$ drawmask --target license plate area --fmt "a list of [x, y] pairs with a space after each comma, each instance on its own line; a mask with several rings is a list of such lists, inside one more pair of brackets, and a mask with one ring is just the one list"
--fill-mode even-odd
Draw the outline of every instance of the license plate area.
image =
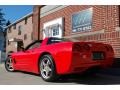
[[105, 59], [105, 55], [104, 52], [92, 52], [92, 59], [95, 60], [104, 60]]

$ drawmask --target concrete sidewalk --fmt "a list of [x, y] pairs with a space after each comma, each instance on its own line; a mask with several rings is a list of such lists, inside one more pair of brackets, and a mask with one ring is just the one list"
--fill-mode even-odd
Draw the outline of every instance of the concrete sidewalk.
[[0, 62], [0, 67], [4, 67], [4, 62], [2, 62], [1, 64]]

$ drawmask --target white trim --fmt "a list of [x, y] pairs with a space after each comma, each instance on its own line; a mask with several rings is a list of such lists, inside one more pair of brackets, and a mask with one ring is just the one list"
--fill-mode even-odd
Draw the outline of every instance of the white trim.
[[68, 6], [69, 5], [48, 5], [41, 8], [40, 18], [41, 18], [52, 13], [64, 8]]
[[[69, 5], [48, 5], [41, 8], [41, 10], [40, 18], [41, 18], [47, 15], [57, 11], [64, 8], [68, 6]], [[30, 16], [34, 13], [32, 12], [31, 12], [26, 15], [17, 20], [6, 27], [4, 28], [8, 28], [13, 25], [21, 21], [25, 18]]]
[[104, 29], [102, 30], [91, 32], [87, 32], [80, 34], [76, 34], [78, 33], [74, 34], [76, 35], [64, 36], [64, 38], [71, 38], [83, 36], [95, 35], [96, 34], [104, 33], [105, 30]]
[[[63, 35], [63, 30], [64, 24], [63, 26], [64, 21], [63, 23], [63, 17], [61, 17], [56, 19], [55, 19], [48, 22], [45, 22], [43, 25], [43, 30], [47, 32], [48, 32], [48, 36], [46, 36], [45, 32], [43, 32], [43, 40], [45, 37], [57, 37], [61, 38]], [[59, 27], [58, 26], [59, 34], [60, 35], [57, 35], [53, 36], [53, 29], [50, 28], [54, 26], [54, 25], [58, 25]], [[47, 28], [48, 28], [48, 29], [47, 30]]]
[[9, 38], [9, 42], [13, 42], [14, 40], [14, 38], [10, 39]]
[[120, 27], [116, 27], [115, 29], [116, 31], [120, 31]]
[[23, 20], [27, 17], [29, 17], [34, 13], [32, 12], [24, 16], [12, 23], [6, 27], [4, 28], [8, 28], [13, 25]]

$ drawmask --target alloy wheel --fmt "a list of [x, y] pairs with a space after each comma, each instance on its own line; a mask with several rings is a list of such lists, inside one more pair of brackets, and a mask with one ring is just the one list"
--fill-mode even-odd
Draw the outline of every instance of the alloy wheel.
[[44, 58], [41, 62], [40, 68], [41, 72], [41, 74], [43, 77], [43, 78], [47, 79], [51, 77], [52, 73], [52, 64], [50, 60], [48, 59], [50, 58]]
[[6, 60], [6, 67], [8, 71], [14, 71], [13, 64], [13, 62], [11, 58], [8, 58], [7, 62]]

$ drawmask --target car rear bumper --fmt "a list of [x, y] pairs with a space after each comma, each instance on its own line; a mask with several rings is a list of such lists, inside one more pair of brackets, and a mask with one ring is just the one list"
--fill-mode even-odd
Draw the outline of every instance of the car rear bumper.
[[74, 63], [72, 63], [68, 71], [67, 70], [64, 74], [78, 73], [81, 73], [87, 70], [89, 70], [89, 69], [94, 67], [94, 68], [98, 67], [97, 68], [99, 67], [101, 69], [105, 69], [111, 67], [113, 63], [113, 59], [111, 57], [111, 61], [110, 58], [108, 62], [107, 60], [102, 61], [98, 61], [94, 62], [96, 61], [91, 62], [79, 63], [80, 62]]

